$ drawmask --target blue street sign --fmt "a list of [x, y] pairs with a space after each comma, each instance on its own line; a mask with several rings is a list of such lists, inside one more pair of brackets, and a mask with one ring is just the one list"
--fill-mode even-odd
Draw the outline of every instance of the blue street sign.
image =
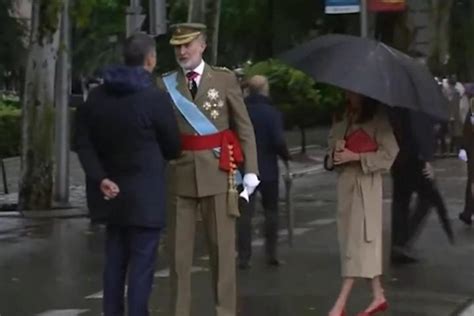
[[326, 4], [325, 11], [326, 14], [339, 14], [356, 13], [360, 12], [360, 1], [358, 0], [326, 0]]

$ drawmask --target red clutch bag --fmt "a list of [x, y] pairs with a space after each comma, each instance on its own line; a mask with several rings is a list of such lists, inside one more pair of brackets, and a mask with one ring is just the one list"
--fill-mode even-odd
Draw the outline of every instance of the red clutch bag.
[[363, 129], [359, 128], [345, 137], [345, 147], [349, 150], [355, 153], [359, 153], [376, 152], [378, 149], [378, 145]]

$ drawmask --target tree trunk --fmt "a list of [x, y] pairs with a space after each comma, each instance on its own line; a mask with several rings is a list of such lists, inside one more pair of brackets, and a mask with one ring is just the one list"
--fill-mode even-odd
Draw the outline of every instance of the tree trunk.
[[431, 0], [431, 23], [433, 24], [434, 40], [429, 57], [429, 64], [432, 69], [433, 70], [439, 73], [446, 72], [449, 59], [449, 24], [453, 0]]
[[19, 210], [43, 210], [51, 207], [53, 182], [54, 104], [55, 69], [59, 42], [58, 34], [59, 16], [62, 4], [61, 0], [33, 0], [29, 53], [22, 104], [22, 129], [21, 176], [19, 198]]
[[202, 23], [207, 25], [208, 45], [206, 55], [209, 59], [210, 63], [214, 65], [217, 64], [218, 54], [218, 44], [220, 20], [221, 6], [221, 0], [189, 0], [188, 13], [188, 22]]
[[304, 127], [300, 127], [301, 139], [301, 154], [306, 154], [307, 150], [306, 152], [307, 141], [306, 134], [306, 129]]
[[205, 23], [205, 17], [206, 1], [204, 0], [189, 0], [188, 11], [188, 22], [201, 23]]
[[221, 0], [210, 0], [207, 12], [208, 30], [209, 46], [208, 50], [210, 51], [211, 64], [216, 65], [218, 60], [218, 53], [219, 33], [221, 6]]

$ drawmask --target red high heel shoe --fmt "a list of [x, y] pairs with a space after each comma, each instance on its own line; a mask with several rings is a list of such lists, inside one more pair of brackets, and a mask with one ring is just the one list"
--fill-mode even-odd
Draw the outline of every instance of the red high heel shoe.
[[371, 310], [362, 312], [357, 315], [360, 316], [372, 316], [378, 313], [378, 312], [382, 312], [386, 311], [389, 307], [388, 302], [386, 301], [377, 306]]

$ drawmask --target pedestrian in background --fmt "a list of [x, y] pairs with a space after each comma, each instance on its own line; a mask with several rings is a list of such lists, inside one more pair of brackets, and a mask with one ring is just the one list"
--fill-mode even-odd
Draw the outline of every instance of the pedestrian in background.
[[325, 161], [325, 167], [329, 170], [335, 169], [338, 173], [337, 196], [337, 222], [343, 283], [338, 297], [328, 316], [340, 316], [345, 315], [345, 307], [356, 278], [370, 279], [373, 295], [373, 300], [365, 310], [357, 315], [364, 316], [373, 315], [378, 312], [386, 310], [388, 306], [381, 282], [382, 268], [382, 173], [389, 171], [398, 153], [398, 146], [391, 127], [383, 108], [374, 100], [350, 91], [345, 91], [349, 102], [347, 110], [342, 120], [333, 124], [328, 142], [329, 148]]
[[472, 217], [474, 213], [474, 181], [473, 183], [474, 177], [474, 97], [470, 99], [470, 108], [466, 116], [463, 132], [463, 141], [462, 150], [460, 154], [461, 159], [467, 162], [467, 171], [468, 177], [466, 185], [465, 198], [465, 206], [463, 212], [459, 214], [459, 219], [468, 226], [472, 226]]
[[450, 143], [449, 149], [450, 153], [457, 153], [460, 148], [463, 129], [464, 118], [465, 117], [461, 118], [461, 99], [463, 92], [463, 88], [462, 84], [457, 81], [457, 77], [455, 75], [451, 75], [451, 76], [443, 81], [443, 93], [448, 100], [449, 110], [448, 135], [449, 135]]
[[[415, 263], [417, 259], [409, 252], [417, 236], [421, 231], [431, 209], [435, 208], [442, 225], [448, 236], [450, 242], [454, 243], [454, 238], [450, 223], [446, 206], [436, 183], [434, 171], [432, 164], [435, 150], [434, 119], [424, 113], [402, 108], [393, 108], [389, 113], [400, 150], [391, 171], [393, 183], [392, 222], [392, 241], [391, 262], [397, 264]], [[416, 206], [412, 211], [410, 204], [416, 192]]]
[[[279, 174], [278, 157], [288, 166], [290, 156], [284, 136], [282, 114], [273, 106], [269, 96], [269, 84], [267, 78], [263, 76], [254, 76], [248, 81], [247, 86], [249, 94], [245, 99], [249, 115], [254, 128], [256, 141], [260, 180], [257, 190], [261, 195], [265, 218], [264, 229], [266, 264], [277, 267], [280, 263], [277, 256], [278, 226]], [[241, 215], [238, 221], [238, 239], [239, 269], [246, 269], [250, 267], [252, 231], [252, 217], [255, 212], [256, 196], [252, 195], [248, 204], [240, 203]]]
[[125, 315], [124, 299], [125, 286], [127, 282], [128, 316], [149, 316], [148, 303], [154, 278], [155, 261], [161, 232], [165, 224], [165, 161], [176, 158], [180, 153], [180, 137], [170, 98], [155, 87], [152, 72], [156, 65], [155, 40], [144, 34], [136, 34], [126, 40], [123, 53], [125, 65], [109, 68], [103, 74], [104, 84], [92, 90], [85, 104], [78, 107], [77, 112], [75, 147], [86, 175], [87, 193], [87, 202], [92, 218], [106, 224], [105, 266], [103, 277], [104, 296], [103, 301], [103, 316]]

